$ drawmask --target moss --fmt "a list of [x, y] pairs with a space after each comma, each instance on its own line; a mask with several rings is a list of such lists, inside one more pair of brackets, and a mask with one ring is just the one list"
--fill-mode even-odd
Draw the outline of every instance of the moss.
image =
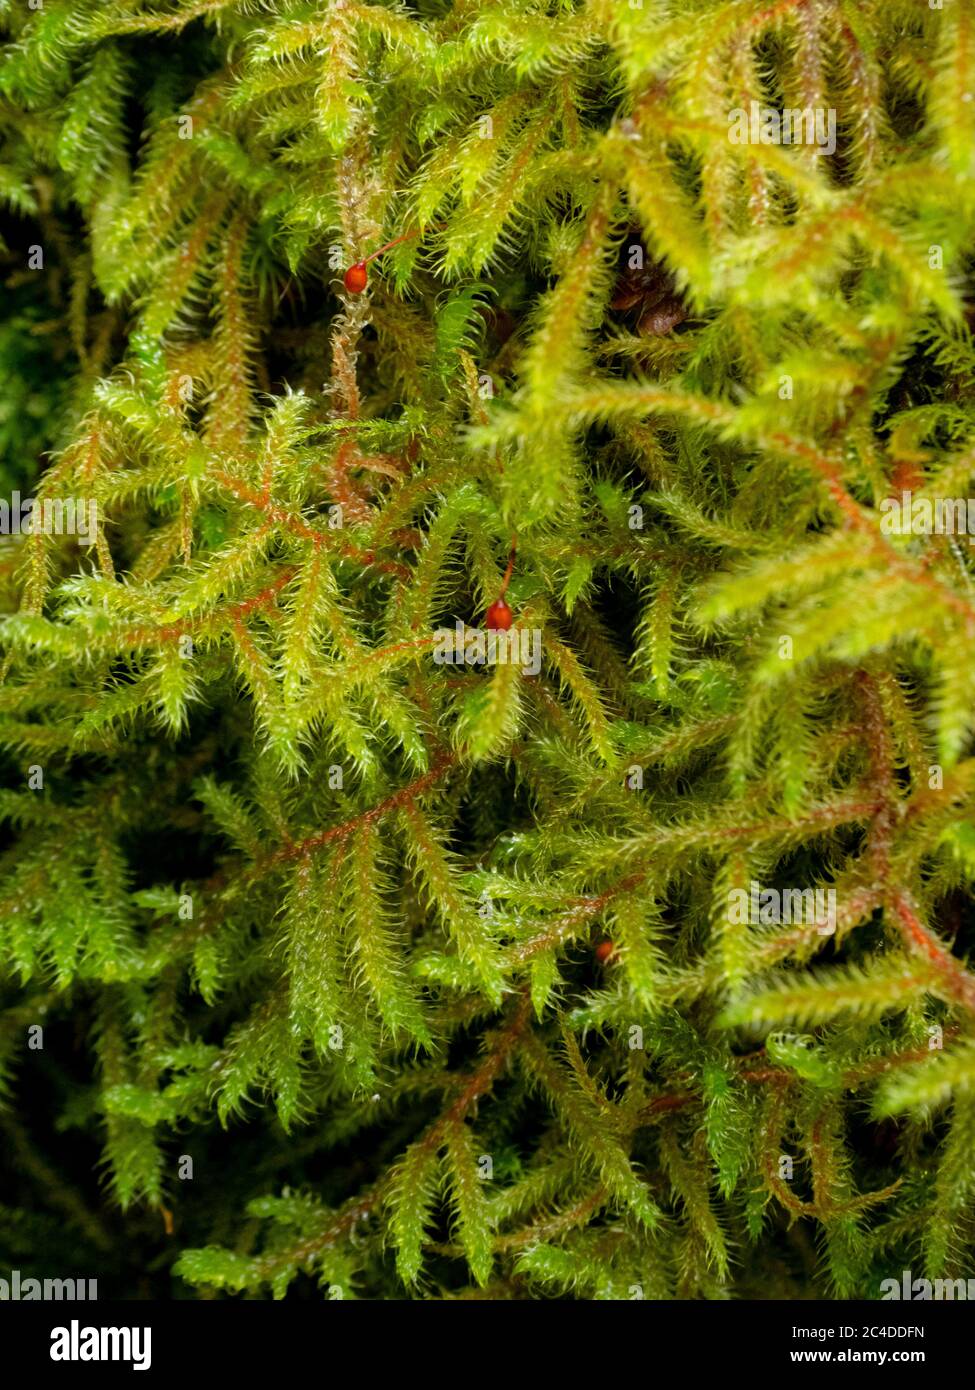
[[0, 1214], [0, 1255], [38, 1276], [97, 1262], [106, 1293], [185, 1297], [221, 1289], [261, 1296], [561, 1298], [877, 1297], [884, 1277], [961, 1278], [971, 1263], [975, 1054], [971, 916], [975, 598], [968, 535], [899, 527], [891, 500], [966, 499], [973, 470], [974, 22], [967, 6], [841, 0], [434, 4], [46, 1], [41, 11], [0, 4], [8, 45], [0, 83], [5, 300], [0, 316], [0, 370], [16, 382], [0, 424], [9, 488], [97, 505], [97, 535], [12, 535], [2, 549], [0, 1022], [6, 1161], [25, 1194]]

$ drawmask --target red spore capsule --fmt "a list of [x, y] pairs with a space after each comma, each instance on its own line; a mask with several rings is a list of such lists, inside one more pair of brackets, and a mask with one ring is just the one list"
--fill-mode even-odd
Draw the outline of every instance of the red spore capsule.
[[365, 289], [368, 281], [368, 273], [366, 263], [364, 260], [350, 266], [344, 274], [344, 286], [348, 292], [356, 294], [362, 293]]
[[343, 278], [346, 291], [357, 295], [365, 290], [368, 280], [368, 264], [375, 259], [394, 247], [419, 235], [419, 229], [415, 229], [387, 243], [360, 261], [355, 263], [348, 268]]
[[595, 950], [595, 954], [596, 958], [599, 962], [604, 964], [614, 957], [616, 949], [612, 941], [607, 939], [599, 943]]
[[[344, 274], [344, 286], [347, 291], [354, 294], [362, 293], [366, 287], [368, 280], [368, 264], [391, 249], [420, 235], [422, 229], [416, 228], [388, 242], [384, 245], [371, 253], [362, 260], [351, 265]], [[441, 228], [446, 224], [437, 224]]]
[[487, 629], [507, 631], [512, 626], [513, 618], [512, 610], [502, 597], [489, 606], [486, 616], [485, 624]]

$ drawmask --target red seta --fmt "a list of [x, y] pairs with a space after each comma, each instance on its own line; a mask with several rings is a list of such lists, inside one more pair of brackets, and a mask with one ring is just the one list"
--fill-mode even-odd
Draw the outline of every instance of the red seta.
[[507, 567], [502, 582], [498, 598], [488, 609], [485, 620], [485, 625], [488, 630], [498, 630], [507, 631], [512, 625], [514, 619], [512, 610], [505, 600], [505, 594], [512, 575], [515, 560], [517, 537], [513, 537]]
[[364, 291], [368, 282], [368, 263], [396, 246], [419, 235], [421, 229], [414, 230], [390, 241], [363, 259], [350, 266], [344, 274], [343, 281], [346, 290], [351, 293], [358, 294]]

